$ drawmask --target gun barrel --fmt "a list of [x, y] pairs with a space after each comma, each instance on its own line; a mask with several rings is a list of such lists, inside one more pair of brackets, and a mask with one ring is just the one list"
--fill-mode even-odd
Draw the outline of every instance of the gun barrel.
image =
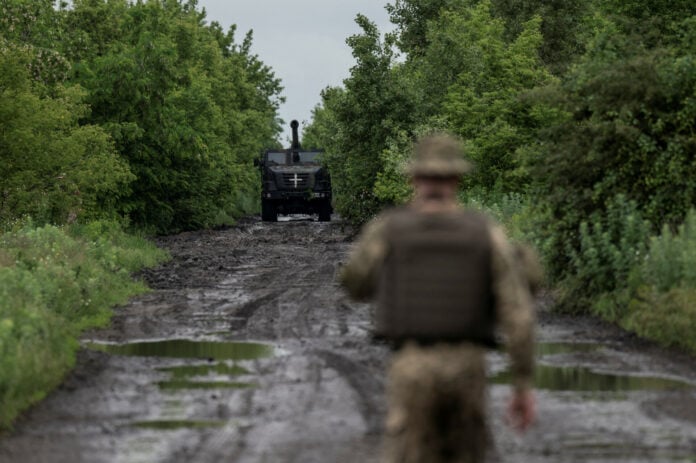
[[297, 120], [293, 120], [291, 123], [292, 133], [292, 142], [291, 149], [300, 149], [300, 145], [298, 131], [299, 124]]

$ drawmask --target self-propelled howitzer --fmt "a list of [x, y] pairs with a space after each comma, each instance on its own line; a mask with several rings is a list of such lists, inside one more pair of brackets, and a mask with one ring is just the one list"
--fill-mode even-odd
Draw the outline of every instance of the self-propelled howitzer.
[[331, 180], [328, 172], [321, 162], [322, 150], [303, 150], [299, 141], [298, 131], [299, 123], [293, 119], [291, 123], [292, 133], [292, 143], [289, 149], [283, 150], [269, 150], [264, 152], [258, 164], [261, 170], [262, 184], [262, 221], [277, 221], [279, 214], [317, 214], [319, 221], [331, 221], [332, 205]]

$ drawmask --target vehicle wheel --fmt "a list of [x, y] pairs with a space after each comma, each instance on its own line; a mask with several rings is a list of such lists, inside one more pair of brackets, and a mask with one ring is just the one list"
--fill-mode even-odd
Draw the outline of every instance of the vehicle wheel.
[[331, 220], [331, 214], [332, 210], [330, 202], [325, 202], [320, 206], [319, 211], [319, 221], [322, 222], [330, 222]]
[[262, 200], [262, 211], [261, 215], [262, 217], [262, 221], [267, 222], [277, 222], [278, 215], [276, 207], [272, 202], [268, 201]]

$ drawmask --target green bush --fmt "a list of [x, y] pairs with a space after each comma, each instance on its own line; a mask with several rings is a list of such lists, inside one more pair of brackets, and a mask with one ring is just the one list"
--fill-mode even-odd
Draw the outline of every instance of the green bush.
[[152, 266], [166, 258], [165, 254], [141, 237], [126, 235], [116, 222], [95, 222], [64, 229], [52, 226], [36, 227], [25, 225], [0, 236], [0, 428], [7, 428], [19, 412], [38, 400], [59, 383], [73, 363], [79, 334], [84, 329], [105, 325], [109, 320], [112, 306], [126, 301], [128, 297], [146, 290], [145, 284], [132, 280], [131, 273], [145, 266]]
[[629, 305], [628, 314], [619, 324], [626, 329], [632, 331], [642, 337], [654, 340], [665, 346], [682, 348], [696, 354], [696, 302], [696, 288], [673, 288], [666, 292], [660, 292], [654, 288], [644, 288], [636, 294]]
[[673, 24], [672, 44], [649, 49], [637, 36], [622, 34], [619, 26], [609, 19], [600, 20], [587, 52], [558, 85], [551, 85], [542, 90], [536, 90], [530, 98], [549, 104], [558, 110], [557, 118], [540, 131], [538, 142], [526, 151], [525, 164], [534, 179], [538, 202], [546, 204], [549, 212], [545, 226], [554, 239], [549, 258], [556, 280], [572, 274], [573, 266], [569, 264], [569, 247], [578, 253], [580, 248], [578, 229], [581, 223], [604, 209], [605, 205], [620, 193], [636, 202], [655, 234], [666, 223], [672, 226], [681, 223], [696, 197], [696, 183], [693, 176], [695, 146], [693, 137], [696, 108], [693, 97], [696, 84], [696, 63], [693, 44], [696, 31], [693, 20]]
[[[665, 346], [676, 346], [696, 353], [696, 272], [696, 211], [689, 212], [684, 223], [674, 232], [665, 226], [661, 234], [645, 239], [647, 227], [630, 203], [623, 203], [623, 213], [615, 205], [610, 215], [612, 220], [596, 223], [590, 228], [584, 226], [582, 233], [583, 253], [574, 259], [577, 274], [575, 278], [564, 280], [561, 287], [566, 297], [585, 294], [579, 299], [583, 304], [591, 306], [593, 312], [645, 338], [651, 339]], [[566, 306], [573, 306], [566, 301]]]
[[73, 353], [76, 347], [76, 341], [67, 322], [56, 314], [50, 312], [46, 306], [40, 283], [29, 271], [2, 267], [0, 271], [0, 429], [9, 427], [15, 416], [29, 405], [43, 398], [47, 391], [58, 385], [63, 375], [72, 365]]
[[412, 139], [406, 131], [400, 131], [389, 140], [388, 145], [380, 154], [379, 156], [383, 166], [381, 171], [377, 173], [377, 178], [374, 185], [374, 193], [378, 200], [383, 204], [393, 205], [402, 204], [408, 201], [412, 196], [413, 192], [411, 186], [404, 169], [410, 157], [412, 150]]
[[676, 287], [696, 288], [696, 211], [690, 210], [684, 223], [678, 227], [677, 232], [673, 233], [667, 225], [663, 226], [662, 234], [651, 238], [649, 252], [642, 268], [642, 277], [645, 282], [655, 287], [658, 291], [665, 292]]
[[607, 206], [606, 211], [593, 213], [590, 221], [581, 222], [578, 232], [579, 249], [575, 250], [570, 244], [566, 248], [570, 258], [570, 267], [566, 277], [559, 284], [559, 308], [568, 311], [582, 311], [589, 307], [603, 316], [607, 304], [594, 305], [603, 295], [627, 288], [631, 285], [632, 274], [645, 257], [650, 233], [650, 226], [642, 217], [637, 205], [634, 201], [628, 201], [623, 195], [618, 195]]
[[696, 276], [696, 211], [690, 210], [684, 222], [675, 232], [665, 225], [661, 234], [650, 239], [648, 251], [638, 270], [640, 286], [631, 293], [630, 301], [624, 301], [627, 305], [626, 315], [619, 321], [623, 327], [645, 337], [656, 341], [663, 345], [681, 347], [696, 353]]

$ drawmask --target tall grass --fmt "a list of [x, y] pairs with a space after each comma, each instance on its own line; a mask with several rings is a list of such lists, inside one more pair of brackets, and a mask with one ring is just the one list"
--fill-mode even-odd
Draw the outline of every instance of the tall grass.
[[61, 228], [50, 226], [36, 227], [25, 225], [0, 235], [0, 428], [8, 428], [17, 414], [38, 400], [59, 383], [74, 362], [78, 336], [84, 329], [106, 325], [109, 321], [112, 306], [126, 301], [128, 297], [146, 290], [145, 284], [132, 279], [131, 273], [144, 266], [152, 266], [165, 259], [166, 254], [144, 239], [124, 233], [118, 224], [110, 222], [95, 222], [90, 224]]
[[[591, 312], [645, 338], [653, 340], [663, 345], [676, 347], [696, 353], [696, 211], [690, 211], [681, 225], [675, 228], [665, 225], [656, 236], [636, 202], [627, 200], [624, 195], [618, 195], [607, 203], [605, 208], [583, 221], [577, 231], [580, 244], [578, 249], [567, 248], [568, 266], [566, 274], [555, 280], [556, 309], [568, 312]], [[503, 225], [513, 241], [527, 242], [543, 252], [549, 234], [538, 228], [538, 211], [527, 196], [512, 194], [498, 195], [467, 192], [460, 197], [464, 203], [487, 213]]]
[[611, 320], [615, 319], [623, 309], [619, 304], [606, 304], [607, 298], [612, 299], [624, 289], [632, 286], [632, 278], [637, 268], [645, 257], [650, 233], [650, 225], [643, 217], [635, 202], [626, 200], [625, 196], [619, 195], [610, 202], [603, 213], [596, 213], [587, 221], [581, 222], [579, 232], [580, 249], [569, 249], [570, 267], [568, 274], [559, 285], [559, 307], [563, 310], [574, 312], [581, 312], [589, 306], [597, 313]]
[[621, 322], [622, 326], [644, 337], [656, 340], [665, 346], [677, 346], [696, 353], [696, 211], [691, 210], [687, 215], [683, 224], [673, 231], [665, 225], [660, 235], [651, 237], [647, 256], [637, 270], [640, 276], [640, 285], [633, 293], [626, 316]]
[[569, 252], [572, 268], [565, 279], [559, 283], [560, 308], [579, 310], [589, 307], [592, 312], [637, 334], [666, 346], [674, 346], [696, 353], [696, 211], [690, 211], [682, 224], [674, 230], [665, 225], [660, 234], [651, 236], [649, 224], [642, 219], [641, 213], [634, 202], [627, 201], [621, 196], [617, 196], [602, 214], [594, 214], [590, 221], [582, 223], [579, 230], [580, 249]]

